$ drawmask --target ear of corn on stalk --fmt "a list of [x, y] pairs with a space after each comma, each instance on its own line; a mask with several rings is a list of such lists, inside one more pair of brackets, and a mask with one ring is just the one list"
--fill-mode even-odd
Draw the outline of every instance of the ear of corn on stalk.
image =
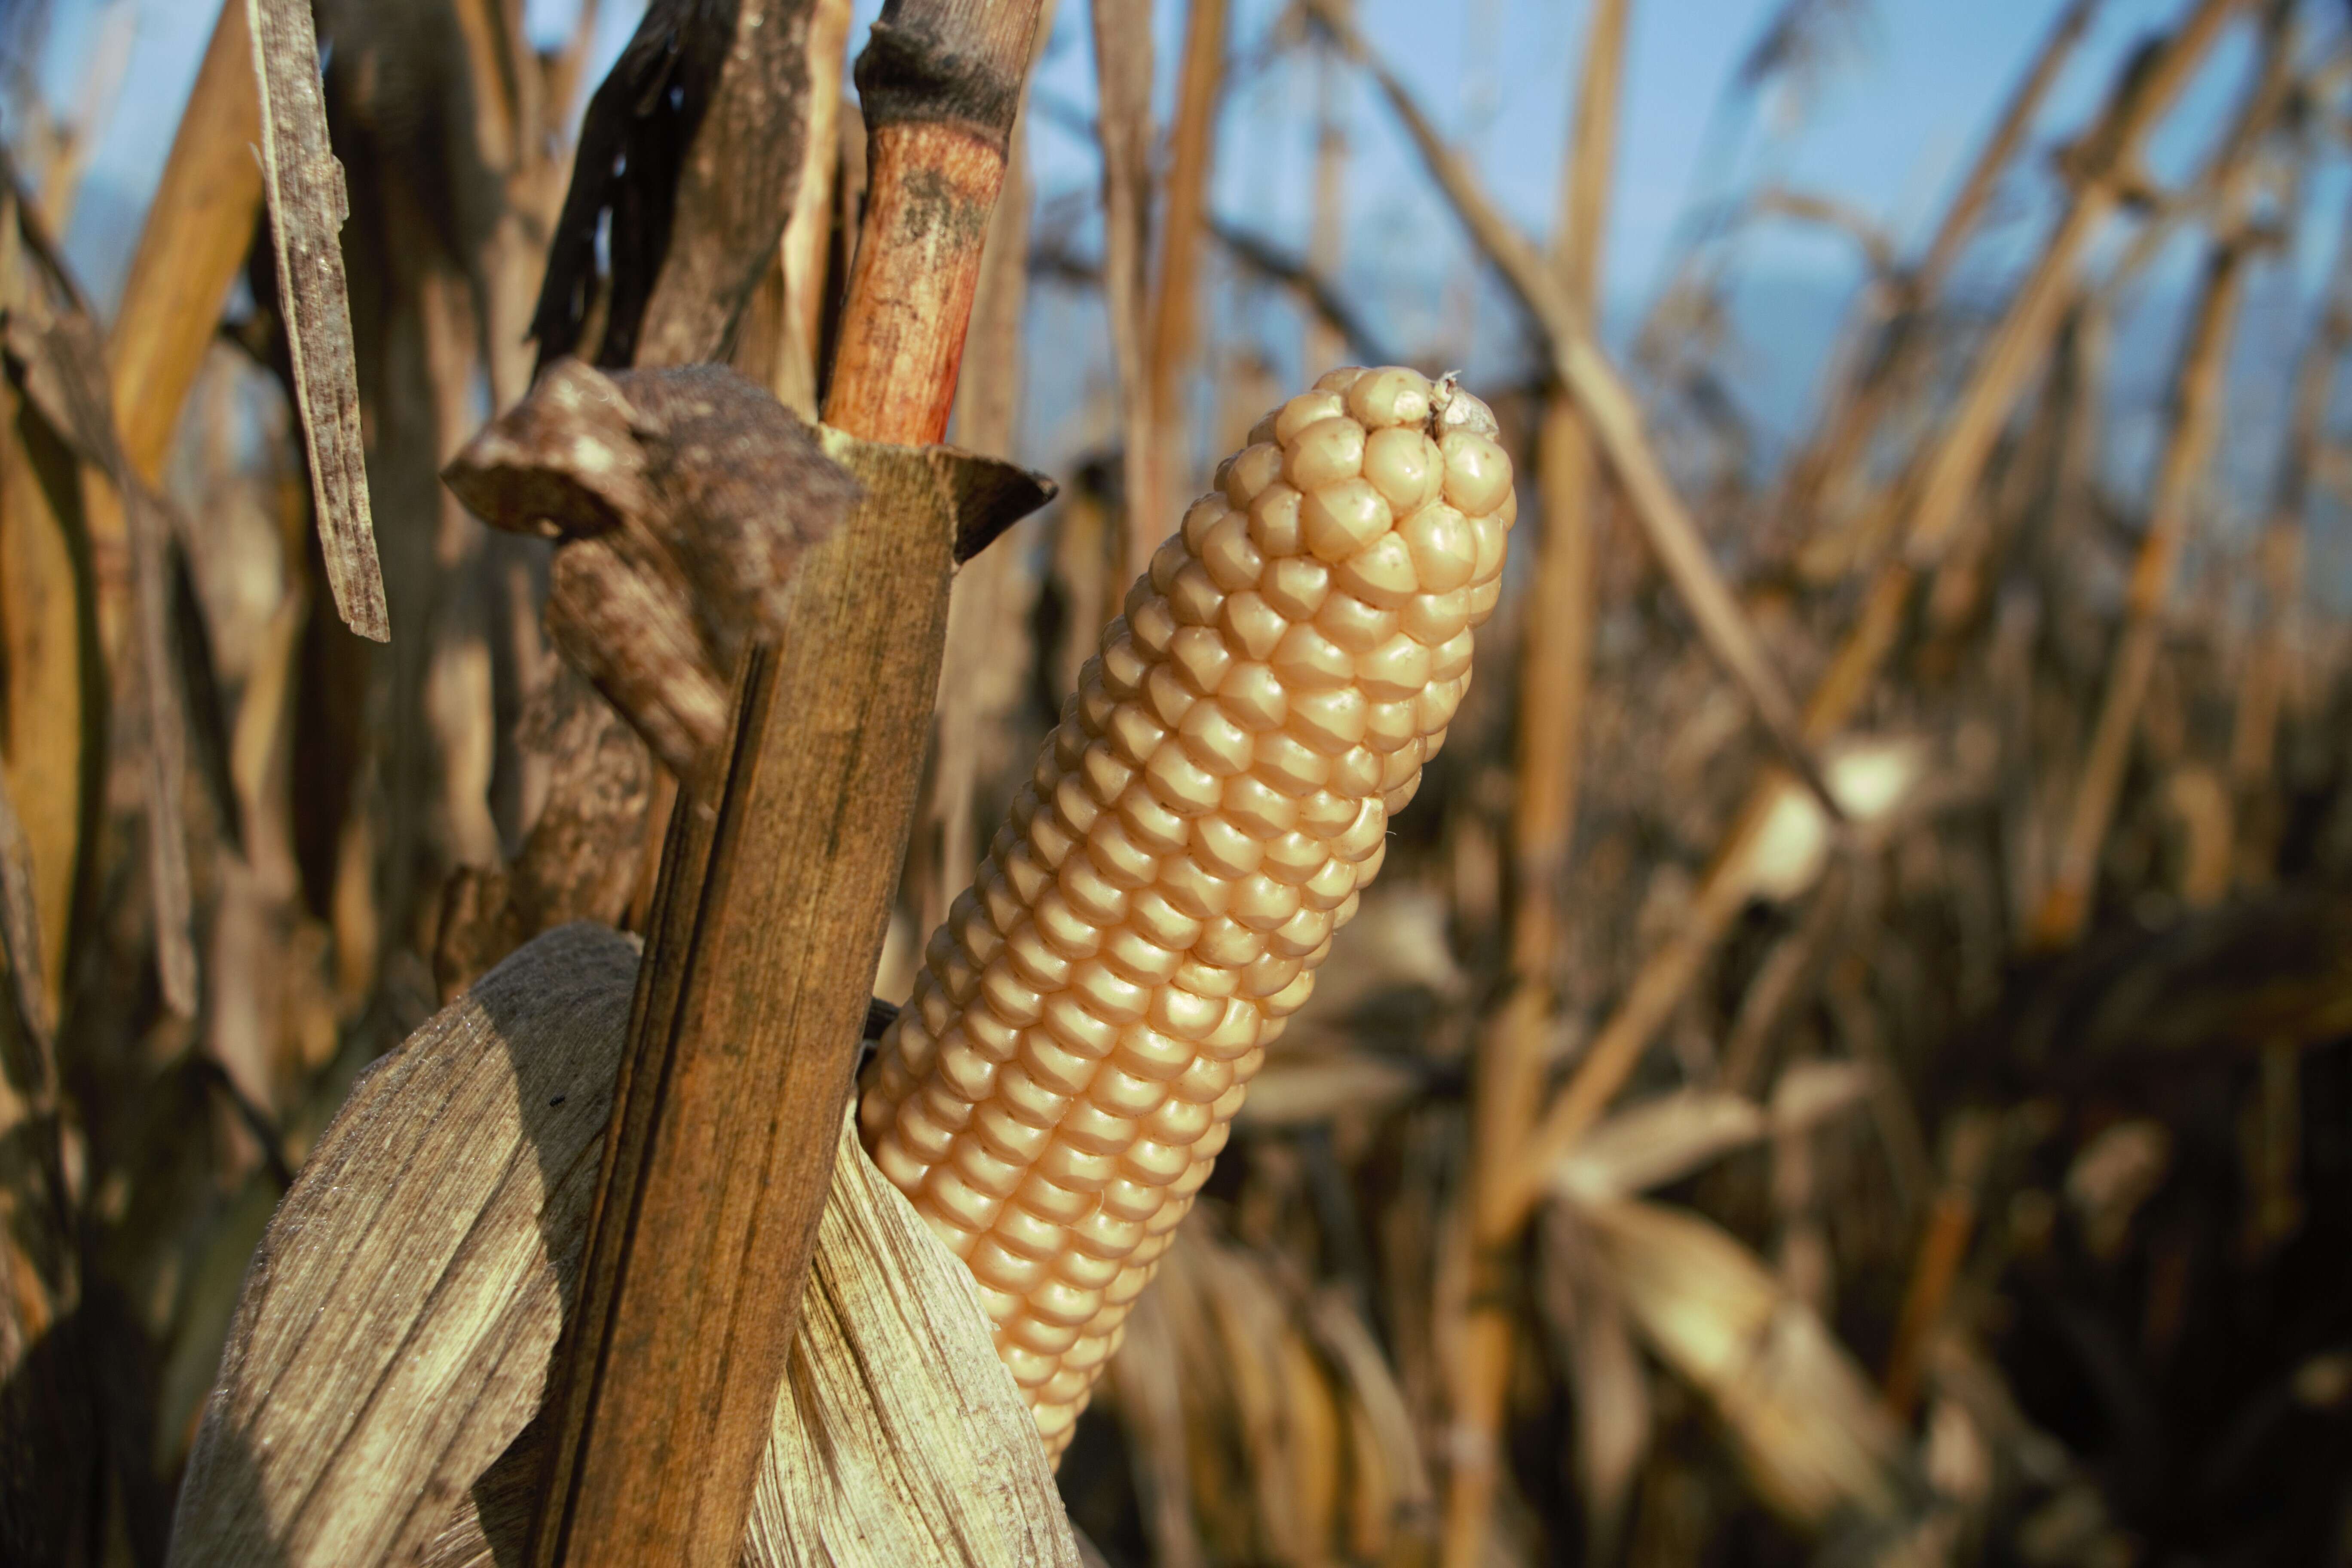
[[1387, 818], [1410, 800], [1468, 684], [1473, 631], [1493, 609], [1517, 498], [1490, 411], [1453, 384], [1395, 367], [1334, 371], [1260, 422], [1128, 594], [978, 874], [930, 940], [910, 998], [866, 1072], [859, 1115], [867, 1152], [978, 1279], [1002, 1355], [1058, 1455], [1141, 1289], [1213, 1165], [1247, 1084], [1383, 858]]

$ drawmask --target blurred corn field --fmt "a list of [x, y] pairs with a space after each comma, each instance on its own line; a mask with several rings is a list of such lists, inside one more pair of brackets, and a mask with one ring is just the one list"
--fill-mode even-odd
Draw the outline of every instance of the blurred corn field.
[[[1267, 406], [1337, 363], [1469, 367], [1519, 474], [1519, 536], [1468, 696], [1310, 1001], [1279, 1037], [1058, 1469], [1071, 1517], [1111, 1564], [2352, 1566], [2352, 453], [2337, 394], [2352, 331], [2352, 25], [2325, 0], [2042, 0], [2005, 70], [1966, 84], [1979, 118], [1948, 188], [1899, 214], [1792, 178], [1809, 115], [1832, 95], [1871, 102], [1874, 37], [1905, 0], [1762, 4], [1727, 81], [1685, 89], [1706, 143], [1659, 274], [1631, 293], [1605, 275], [1626, 160], [1628, 58], [1676, 0], [1406, 8], [1355, 0], [1068, 0], [1049, 5], [974, 308], [950, 439], [1048, 470], [1062, 493], [958, 576], [919, 816], [875, 994], [899, 1002], [1135, 575]], [[177, 1488], [263, 1226], [359, 1075], [521, 940], [582, 917], [644, 931], [674, 784], [550, 644], [548, 542], [485, 528], [438, 481], [445, 463], [531, 387], [537, 349], [630, 363], [631, 302], [541, 282], [626, 268], [635, 210], [565, 219], [583, 107], [635, 13], [626, 0], [316, 0], [328, 128], [351, 190], [342, 244], [389, 643], [364, 642], [335, 613], [266, 211], [246, 0], [173, 0], [208, 41], [152, 200], [115, 243], [67, 244], [91, 157], [139, 88], [140, 0], [0, 4], [0, 1556], [13, 1563], [163, 1564]], [[845, 73], [872, 7], [808, 0], [809, 143], [785, 237], [728, 351], [737, 370], [813, 416], [856, 237], [867, 147]], [[1532, 29], [1560, 47], [1553, 209], [1529, 225], [1475, 130], [1486, 73]], [[1790, 324], [1749, 289], [1759, 243], [1796, 231], [1859, 257], [1836, 313]], [[1442, 35], [1471, 80], [1434, 94], [1419, 62]]]

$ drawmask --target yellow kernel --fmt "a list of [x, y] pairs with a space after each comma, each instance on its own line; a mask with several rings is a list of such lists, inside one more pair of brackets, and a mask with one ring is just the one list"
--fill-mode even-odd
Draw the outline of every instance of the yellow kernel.
[[1286, 401], [1275, 416], [1274, 439], [1286, 448], [1307, 426], [1344, 413], [1344, 401], [1338, 394], [1325, 392], [1309, 392], [1294, 396]]
[[1414, 595], [1400, 611], [1400, 628], [1417, 641], [1433, 647], [1448, 641], [1468, 624], [1470, 594], [1458, 587], [1443, 594], [1422, 593]]
[[1205, 771], [1223, 780], [1246, 771], [1254, 752], [1251, 731], [1234, 721], [1218, 700], [1204, 698], [1187, 712], [1179, 731], [1186, 755]]
[[1231, 883], [1213, 875], [1187, 854], [1164, 857], [1156, 888], [1180, 912], [1204, 921], [1223, 912], [1232, 894]]
[[1095, 1055], [1069, 1047], [1060, 1031], [1032, 1028], [1024, 1033], [1018, 1064], [1043, 1090], [1073, 1098], [1086, 1089], [1098, 1065]]
[[1296, 795], [1318, 789], [1329, 778], [1329, 759], [1284, 731], [1259, 737], [1253, 763], [1253, 775], [1276, 789]]
[[[1006, 1319], [1009, 1337], [1019, 1345], [1042, 1355], [1056, 1357], [1077, 1341], [1081, 1330], [1076, 1326], [1050, 1323], [1027, 1311], [1028, 1302], [1024, 1292]], [[1055, 1402], [1039, 1404], [1035, 1408], [1042, 1434], [1049, 1437], [1055, 1427], [1049, 1421], [1065, 1427], [1076, 1419], [1076, 1410], [1070, 1405]]]
[[1118, 809], [1118, 822], [1139, 848], [1159, 857], [1181, 850], [1190, 837], [1185, 819], [1160, 803], [1148, 782], [1140, 780], [1121, 797]]
[[1139, 604], [1131, 604], [1126, 610], [1133, 643], [1138, 652], [1145, 658], [1155, 661], [1166, 657], [1169, 642], [1177, 628], [1175, 618], [1166, 600], [1152, 595]]
[[1195, 763], [1181, 745], [1159, 747], [1144, 768], [1144, 775], [1153, 797], [1173, 813], [1184, 816], [1196, 816], [1213, 808], [1221, 796], [1220, 778]]
[[1171, 1086], [1171, 1097], [1184, 1102], [1203, 1105], [1212, 1103], [1230, 1088], [1234, 1079], [1234, 1060], [1201, 1057]]
[[1099, 1257], [1123, 1257], [1131, 1251], [1142, 1235], [1141, 1221], [1119, 1217], [1105, 1207], [1097, 1205], [1097, 1209], [1072, 1227], [1071, 1238], [1074, 1248]]
[[1350, 415], [1368, 427], [1400, 426], [1419, 426], [1430, 418], [1433, 391], [1427, 380], [1408, 368], [1384, 367], [1367, 371], [1349, 384], [1346, 394], [1346, 405]]
[[[1416, 736], [1386, 757], [1379, 786], [1384, 799], [1391, 795], [1412, 784], [1418, 778], [1423, 764], [1424, 757], [1421, 740]], [[1391, 805], [1386, 806], [1388, 816], [1393, 817], [1397, 806]]]
[[1366, 454], [1366, 437], [1363, 427], [1341, 414], [1317, 421], [1285, 441], [1284, 479], [1304, 494], [1310, 494], [1322, 487], [1358, 477], [1363, 469]]
[[1171, 661], [1157, 665], [1145, 683], [1144, 702], [1159, 723], [1173, 730], [1199, 698], [1187, 688], [1179, 667], [1174, 661], [1172, 646]]
[[1370, 750], [1385, 759], [1418, 738], [1413, 718], [1413, 705], [1409, 699], [1370, 702], [1368, 711], [1365, 743]]
[[1134, 1140], [1139, 1127], [1135, 1119], [1115, 1115], [1093, 1101], [1090, 1094], [1088, 1099], [1075, 1102], [1058, 1131], [1062, 1136], [1075, 1142], [1081, 1149], [1111, 1155], [1124, 1152]]
[[1291, 621], [1309, 620], [1321, 605], [1330, 587], [1330, 567], [1326, 563], [1305, 556], [1292, 556], [1271, 561], [1262, 574], [1256, 589], [1269, 605]]
[[1498, 580], [1505, 552], [1507, 535], [1501, 524], [1492, 517], [1472, 517], [1466, 521], [1476, 545], [1476, 556], [1470, 585], [1473, 590]]
[[1444, 499], [1467, 516], [1475, 517], [1490, 514], [1512, 490], [1512, 466], [1507, 454], [1494, 440], [1476, 432], [1458, 429], [1447, 432], [1438, 442], [1445, 461]]
[[1301, 887], [1302, 903], [1305, 907], [1324, 910], [1334, 908], [1353, 894], [1360, 878], [1357, 867], [1333, 856]]
[[1150, 1142], [1189, 1150], [1208, 1130], [1212, 1118], [1211, 1107], [1184, 1099], [1172, 1097], [1144, 1120], [1144, 1131]]
[[1118, 1026], [1103, 1020], [1088, 1010], [1076, 993], [1065, 989], [1045, 999], [1040, 1026], [1055, 1042], [1080, 1058], [1096, 1058], [1106, 1055], [1115, 1045], [1118, 1031]]
[[1099, 1190], [1117, 1174], [1116, 1162], [1109, 1157], [1081, 1150], [1065, 1141], [1057, 1141], [1048, 1146], [1037, 1167], [1040, 1173], [1060, 1185], [1085, 1190]]
[[1286, 959], [1303, 959], [1317, 949], [1330, 934], [1332, 921], [1329, 912], [1303, 908], [1268, 936], [1267, 948], [1270, 953]]
[[1313, 625], [1302, 623], [1292, 626], [1273, 653], [1268, 668], [1284, 686], [1286, 695], [1334, 689], [1347, 684], [1354, 678], [1354, 661], [1349, 651]]
[[1184, 1070], [1193, 1058], [1193, 1041], [1162, 1033], [1146, 1024], [1139, 1024], [1124, 1029], [1111, 1061], [1122, 1071], [1137, 1077], [1163, 1081]]
[[1331, 563], [1342, 561], [1390, 529], [1391, 514], [1388, 504], [1376, 489], [1360, 477], [1340, 480], [1307, 493], [1300, 510], [1303, 542], [1315, 556]]
[[1008, 1343], [998, 1346], [1000, 1357], [1011, 1373], [1016, 1384], [1025, 1389], [1034, 1389], [1044, 1384], [1061, 1366], [1057, 1360], [1021, 1345]]
[[1161, 947], [1177, 952], [1184, 951], [1200, 933], [1201, 921], [1180, 910], [1156, 888], [1139, 892], [1130, 901], [1129, 921], [1135, 932]]
[[1169, 595], [1169, 605], [1178, 626], [1213, 626], [1216, 622], [1224, 594], [1204, 565], [1194, 560], [1179, 573]]
[[1445, 464], [1437, 446], [1417, 428], [1393, 427], [1376, 431], [1366, 440], [1361, 470], [1389, 502], [1394, 514], [1402, 517], [1436, 498], [1442, 489]]
[[1227, 596], [1221, 610], [1218, 624], [1231, 640], [1234, 653], [1242, 658], [1264, 661], [1288, 629], [1289, 623], [1255, 590], [1247, 590]]
[[1140, 1180], [1122, 1169], [1119, 1174], [1102, 1189], [1100, 1211], [1110, 1219], [1127, 1221], [1139, 1225], [1160, 1211], [1165, 1200], [1160, 1188], [1164, 1184]]
[[[1370, 604], [1353, 594], [1336, 592], [1328, 596], [1316, 617], [1316, 628], [1349, 655], [1368, 652], [1382, 644], [1398, 629], [1398, 611]], [[1352, 661], [1349, 669], [1352, 678]]]
[[1386, 829], [1386, 812], [1377, 797], [1363, 801], [1357, 817], [1349, 828], [1330, 840], [1331, 852], [1339, 858], [1354, 861], [1362, 859], [1382, 842]]
[[1294, 693], [1286, 727], [1286, 732], [1326, 755], [1336, 755], [1356, 744], [1363, 736], [1369, 704], [1360, 689], [1349, 686], [1325, 690]]
[[1248, 540], [1264, 556], [1276, 559], [1295, 558], [1304, 544], [1300, 511], [1303, 498], [1299, 490], [1287, 483], [1276, 482], [1256, 494], [1248, 507]]
[[1104, 690], [1115, 700], [1132, 696], [1149, 669], [1149, 663], [1135, 648], [1125, 620], [1122, 616], [1113, 621], [1104, 636], [1102, 652], [1097, 656]]
[[1202, 940], [1195, 942], [1195, 952], [1181, 965], [1174, 980], [1176, 986], [1194, 995], [1216, 999], [1221, 1003], [1234, 994], [1236, 981], [1233, 972], [1211, 963], [1198, 952], [1201, 942], [1209, 940], [1210, 922], [1203, 922]]
[[1288, 696], [1281, 681], [1266, 665], [1255, 662], [1236, 663], [1218, 689], [1219, 708], [1242, 728], [1256, 734], [1276, 730], [1288, 716]]
[[1369, 695], [1381, 701], [1410, 700], [1430, 683], [1431, 650], [1401, 631], [1378, 647], [1355, 658], [1355, 668]]
[[1426, 592], [1446, 593], [1467, 584], [1475, 573], [1479, 551], [1475, 535], [1460, 511], [1441, 502], [1423, 506], [1404, 518], [1396, 531], [1409, 550], [1421, 589]]
[[1000, 1198], [1009, 1198], [1020, 1184], [1026, 1172], [1024, 1165], [992, 1153], [982, 1138], [966, 1137], [957, 1139], [949, 1164], [978, 1191]]
[[1156, 876], [1157, 858], [1139, 846], [1122, 821], [1115, 816], [1098, 825], [1088, 839], [1086, 851], [1092, 867], [1114, 888], [1129, 891], [1149, 886]]
[[1292, 830], [1266, 841], [1260, 868], [1268, 876], [1288, 886], [1301, 886], [1317, 874], [1331, 858], [1321, 842], [1305, 832]]
[[982, 972], [980, 990], [994, 1012], [1008, 1022], [1024, 1026], [1035, 1022], [1040, 1016], [1042, 998], [1037, 991], [1021, 981], [1007, 957], [1000, 953]]
[[922, 1192], [950, 1223], [964, 1230], [979, 1233], [986, 1230], [1004, 1203], [1002, 1198], [977, 1191], [948, 1166], [934, 1167], [926, 1178]]
[[1194, 696], [1213, 695], [1234, 659], [1222, 637], [1213, 628], [1205, 626], [1185, 626], [1171, 641], [1170, 665], [1180, 673], [1186, 686]]
[[1304, 966], [1301, 959], [1270, 952], [1249, 970], [1242, 978], [1242, 994], [1253, 1001], [1278, 993], [1293, 980]]
[[1243, 831], [1221, 813], [1211, 813], [1193, 820], [1190, 853], [1204, 870], [1222, 878], [1231, 879], [1244, 876], [1256, 868], [1264, 854], [1262, 842]]
[[1146, 764], [1159, 749], [1167, 733], [1166, 728], [1154, 721], [1141, 703], [1120, 704], [1111, 718], [1107, 731], [1107, 738], [1116, 756], [1124, 763], [1137, 766]]
[[1196, 554], [1201, 552], [1202, 541], [1220, 521], [1232, 514], [1233, 508], [1223, 496], [1212, 493], [1198, 498], [1187, 508], [1176, 536], [1181, 547]]
[[1362, 367], [1342, 366], [1326, 372], [1316, 380], [1313, 385], [1315, 391], [1338, 393], [1344, 395], [1356, 380], [1367, 373]]
[[1470, 632], [1466, 628], [1454, 638], [1432, 650], [1431, 679], [1435, 681], [1451, 681], [1465, 677], [1469, 671], [1473, 643]]
[[1109, 923], [1124, 918], [1127, 891], [1106, 878], [1088, 856], [1080, 855], [1066, 859], [1056, 875], [1055, 885], [1078, 915], [1100, 923]]
[[1156, 990], [1150, 1016], [1152, 1026], [1162, 1035], [1197, 1046], [1209, 1037], [1223, 1019], [1225, 1003], [1220, 999], [1196, 994], [1176, 984]]
[[1064, 1228], [1076, 1226], [1096, 1210], [1098, 1202], [1095, 1194], [1068, 1190], [1033, 1173], [1015, 1195], [1013, 1205], [1031, 1215]]
[[1192, 559], [1181, 536], [1172, 535], [1162, 542], [1150, 558], [1147, 575], [1153, 591], [1162, 595], [1169, 593], [1178, 574]]
[[1053, 1122], [1039, 1126], [1015, 1116], [1008, 1101], [991, 1098], [981, 1104], [974, 1116], [971, 1131], [991, 1151], [1006, 1159], [1018, 1162], [1024, 1173], [1042, 1151], [1053, 1132]]
[[1174, 973], [1180, 963], [1179, 953], [1166, 946], [1151, 942], [1129, 921], [1114, 929], [1103, 947], [1104, 956], [1126, 977], [1146, 984], [1160, 984]]
[[1099, 1073], [1088, 1090], [1088, 1099], [1097, 1106], [1116, 1115], [1132, 1118], [1148, 1115], [1167, 1099], [1170, 1090], [1166, 1082], [1128, 1072], [1114, 1063]]
[[990, 1239], [1018, 1256], [1048, 1261], [1059, 1255], [1065, 1241], [1062, 1227], [1017, 1203], [1010, 1203], [1001, 1211], [992, 1227]]
[[1126, 979], [1099, 959], [1079, 965], [1072, 977], [1071, 989], [1084, 1000], [1087, 1011], [1107, 1022], [1124, 1025], [1142, 1019], [1148, 1011], [1151, 990]]
[[1297, 803], [1292, 796], [1275, 789], [1253, 774], [1226, 780], [1219, 811], [1234, 826], [1254, 837], [1264, 839], [1286, 832], [1297, 820]]
[[1298, 890], [1261, 871], [1236, 883], [1230, 914], [1232, 919], [1256, 932], [1271, 931], [1290, 917], [1299, 908], [1300, 897]]
[[1235, 507], [1246, 507], [1255, 496], [1279, 479], [1283, 464], [1283, 454], [1280, 447], [1269, 441], [1259, 441], [1237, 455], [1227, 472], [1224, 488], [1229, 501]]
[[1498, 601], [1501, 584], [1497, 577], [1471, 588], [1469, 601], [1470, 614], [1467, 624], [1472, 629], [1483, 626], [1490, 616]]
[[[1080, 1289], [1100, 1290], [1108, 1286], [1124, 1268], [1124, 1260], [1097, 1258], [1072, 1248], [1064, 1252], [1053, 1264], [1053, 1274], [1066, 1284]], [[1085, 1369], [1071, 1369], [1074, 1373], [1083, 1373]]]
[[1264, 952], [1264, 938], [1230, 914], [1206, 923], [1202, 939], [1194, 944], [1193, 956], [1200, 963], [1231, 972], [1255, 961]]
[[1125, 1152], [1118, 1162], [1121, 1173], [1152, 1187], [1164, 1187], [1177, 1180], [1190, 1163], [1189, 1149], [1183, 1144], [1173, 1144], [1153, 1139], [1139, 1139]]
[[1333, 588], [1383, 609], [1395, 610], [1407, 602], [1420, 587], [1408, 545], [1396, 532], [1384, 533], [1333, 569]]
[[1016, 927], [1009, 938], [1004, 938], [1004, 956], [1023, 981], [1043, 992], [1057, 989], [1070, 981], [1070, 960], [1061, 956], [1039, 935], [1034, 923]]

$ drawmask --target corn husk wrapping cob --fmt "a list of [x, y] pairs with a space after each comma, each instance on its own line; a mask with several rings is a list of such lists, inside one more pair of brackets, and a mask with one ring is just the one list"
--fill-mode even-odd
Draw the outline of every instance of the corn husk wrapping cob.
[[1492, 612], [1517, 500], [1490, 411], [1453, 384], [1392, 367], [1334, 371], [1260, 422], [1128, 595], [970, 889], [930, 940], [908, 1004], [885, 1037], [863, 1083], [859, 1124], [868, 1152], [977, 1279], [1003, 1358], [1058, 1455], [1139, 1295], [1210, 1171], [1248, 1082], [1382, 859], [1387, 819], [1408, 802], [1468, 686], [1473, 630]]

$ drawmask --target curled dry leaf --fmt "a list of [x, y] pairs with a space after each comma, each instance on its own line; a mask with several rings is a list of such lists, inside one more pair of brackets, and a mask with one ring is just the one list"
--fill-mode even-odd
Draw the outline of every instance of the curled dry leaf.
[[1632, 1200], [1582, 1206], [1577, 1215], [1634, 1324], [1661, 1360], [1706, 1395], [1718, 1413], [1761, 1500], [1795, 1523], [1818, 1529], [1843, 1516], [1890, 1521], [1905, 1515], [1916, 1486], [1908, 1469], [1904, 1436], [1864, 1374], [1815, 1313], [1788, 1295], [1767, 1267], [1724, 1231], [1690, 1213]]
[[[633, 943], [610, 931], [577, 924], [541, 937], [492, 972], [362, 1078], [281, 1206], [254, 1259], [180, 1498], [171, 1563], [378, 1565], [428, 1560], [440, 1568], [509, 1560], [521, 1520], [513, 1494], [539, 1470], [527, 1426], [539, 1407], [562, 1310], [573, 1292], [637, 968]], [[858, 1152], [845, 1125], [789, 1377], [779, 1397], [743, 1560], [751, 1563], [1003, 1565], [1079, 1562], [1034, 1423], [997, 1357], [967, 1274]]]

